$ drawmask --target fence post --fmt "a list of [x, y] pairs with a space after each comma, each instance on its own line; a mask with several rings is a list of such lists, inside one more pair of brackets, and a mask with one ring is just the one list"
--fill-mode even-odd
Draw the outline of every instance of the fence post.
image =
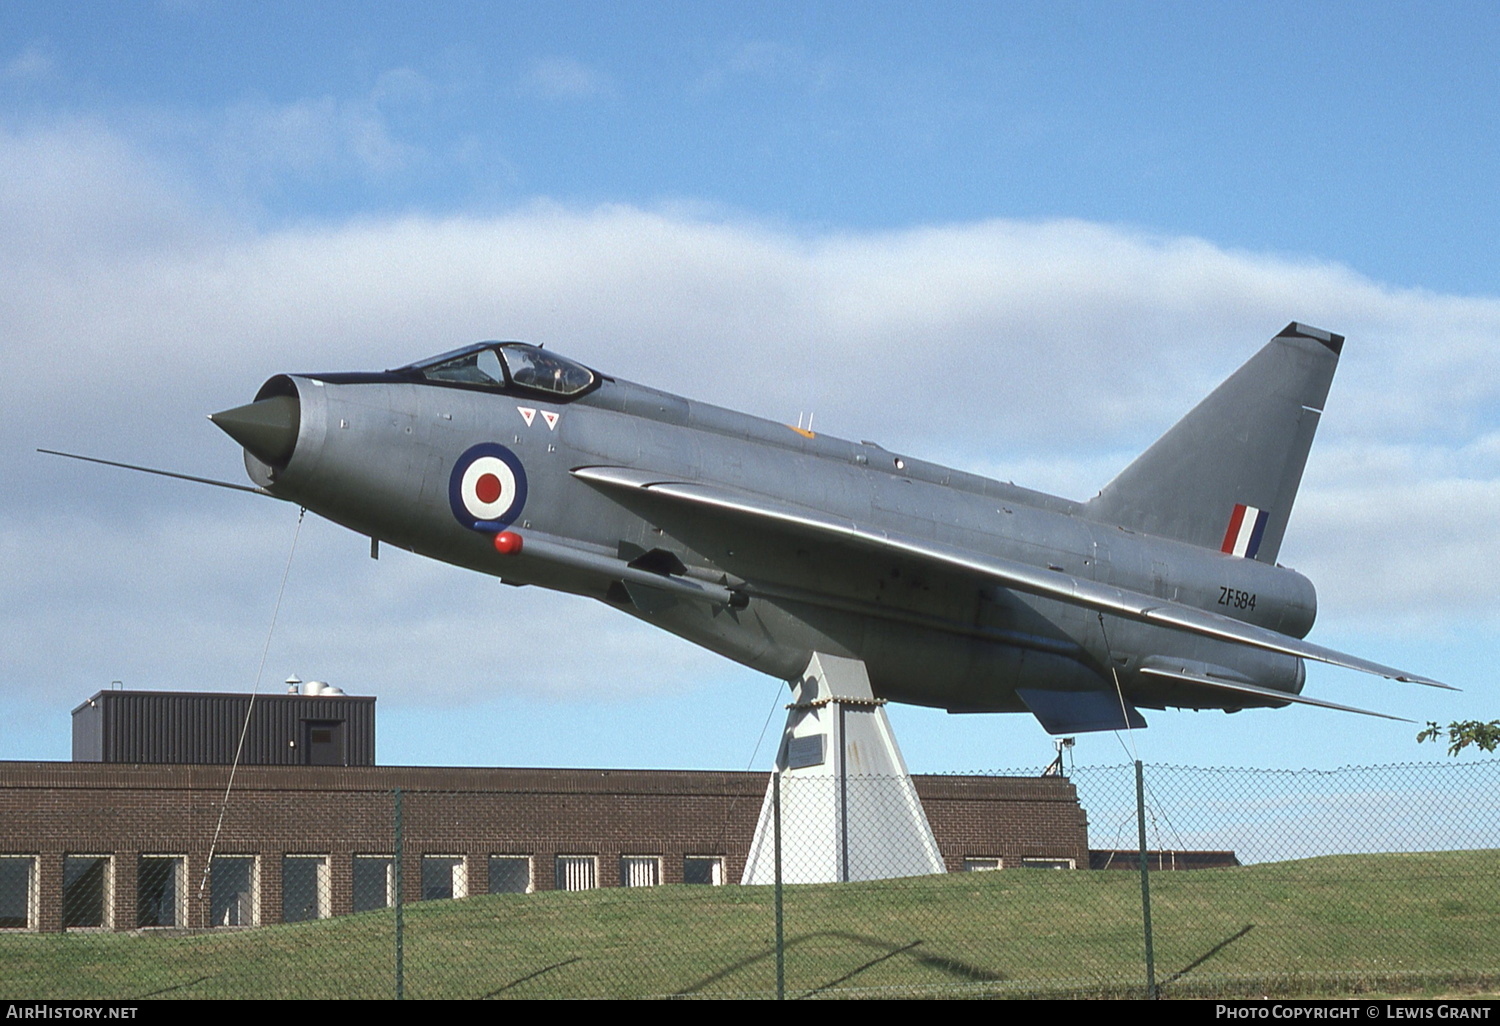
[[403, 792], [398, 787], [394, 792], [394, 839], [393, 843], [394, 879], [395, 967], [395, 999], [404, 1000], [404, 928], [403, 905], [404, 898], [403, 879], [404, 848], [403, 841]]
[[782, 866], [781, 803], [781, 778], [779, 769], [773, 773], [774, 896], [776, 963], [776, 995], [778, 1001], [783, 1000], [785, 995]]
[[1147, 999], [1154, 999], [1158, 996], [1155, 978], [1147, 844], [1145, 821], [1143, 766], [1141, 760], [1135, 760], [1135, 770], [1139, 849], [1147, 991]]

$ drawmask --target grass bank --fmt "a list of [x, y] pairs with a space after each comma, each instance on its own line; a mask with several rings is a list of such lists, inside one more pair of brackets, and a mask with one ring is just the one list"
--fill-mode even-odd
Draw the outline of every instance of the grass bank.
[[[1495, 990], [1500, 977], [1500, 850], [1419, 854], [1339, 856], [1230, 869], [1152, 875], [1156, 973], [1165, 996], [1305, 996], [1362, 993], [1403, 994]], [[804, 885], [785, 889], [786, 996], [1139, 996], [1144, 980], [1139, 877], [1131, 872], [1010, 870], [844, 885]], [[411, 998], [722, 997], [774, 996], [776, 972], [772, 894], [769, 888], [679, 886], [482, 897], [407, 905], [403, 943], [404, 991]], [[395, 993], [394, 912], [388, 910], [294, 925], [191, 933], [0, 935], [0, 993], [15, 998], [388, 998]]]

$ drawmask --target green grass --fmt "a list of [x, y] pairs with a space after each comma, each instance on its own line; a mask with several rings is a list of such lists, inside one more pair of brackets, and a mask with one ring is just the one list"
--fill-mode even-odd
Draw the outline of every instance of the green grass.
[[[1154, 874], [1151, 878], [1157, 977], [1166, 996], [1295, 996], [1493, 991], [1500, 985], [1500, 850], [1425, 854], [1340, 856], [1233, 869]], [[1135, 873], [1022, 870], [785, 889], [786, 996], [1139, 996], [1144, 984], [1139, 878]], [[679, 887], [495, 896], [409, 905], [405, 910], [405, 993], [411, 998], [706, 997], [775, 996], [775, 953], [771, 889]], [[385, 911], [288, 926], [191, 934], [0, 935], [0, 995], [22, 998], [261, 997], [384, 998], [394, 995], [393, 912]]]

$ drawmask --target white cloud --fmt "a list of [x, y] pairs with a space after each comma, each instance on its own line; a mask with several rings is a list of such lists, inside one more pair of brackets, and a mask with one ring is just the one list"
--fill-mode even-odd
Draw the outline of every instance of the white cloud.
[[788, 86], [812, 91], [825, 88], [838, 77], [837, 61], [827, 56], [812, 56], [804, 46], [763, 39], [741, 42], [725, 52], [699, 75], [697, 89], [707, 92], [722, 90], [737, 81], [753, 81], [771, 85]]
[[611, 87], [610, 80], [605, 74], [574, 59], [565, 57], [548, 57], [534, 61], [522, 82], [524, 91], [555, 99], [573, 99], [589, 97], [607, 93]]
[[220, 195], [253, 207], [262, 196], [298, 186], [335, 187], [353, 182], [390, 186], [408, 182], [431, 165], [432, 156], [426, 148], [427, 121], [440, 94], [439, 86], [411, 68], [398, 67], [381, 72], [366, 91], [349, 95], [320, 94], [280, 101], [249, 94], [228, 105], [192, 114], [171, 108], [133, 107], [113, 114], [115, 129], [90, 125], [98, 141], [129, 149], [126, 139], [149, 139], [155, 151], [173, 154], [176, 164]]
[[[787, 421], [814, 409], [819, 430], [1086, 496], [1291, 318], [1349, 334], [1343, 363], [1284, 552], [1321, 586], [1325, 612], [1367, 623], [1494, 622], [1484, 576], [1500, 559], [1490, 514], [1499, 499], [1500, 301], [1386, 288], [1338, 265], [1222, 250], [1202, 240], [1158, 237], [1093, 223], [992, 221], [877, 233], [806, 234], [629, 206], [574, 211], [543, 203], [492, 217], [399, 217], [254, 233], [192, 203], [165, 168], [93, 125], [0, 138], [0, 350], [8, 369], [0, 389], [4, 524], [0, 621], [8, 686], [65, 686], [72, 695], [122, 677], [132, 684], [229, 682], [256, 658], [288, 536], [287, 520], [243, 497], [37, 457], [29, 449], [46, 444], [238, 480], [236, 451], [201, 416], [245, 400], [264, 377], [281, 370], [386, 367], [485, 336], [541, 341], [614, 374]], [[561, 695], [579, 679], [628, 695], [712, 673], [717, 660], [587, 601], [500, 588], [485, 579], [407, 557], [368, 562], [360, 540], [325, 527], [294, 574], [280, 660], [272, 668], [455, 697], [496, 683], [498, 661], [525, 657], [511, 685]], [[265, 117], [267, 147], [340, 135], [340, 107], [317, 103]]]
[[406, 169], [423, 155], [419, 147], [403, 142], [392, 132], [386, 113], [369, 98], [351, 101], [323, 95], [278, 105], [262, 101], [245, 101], [230, 108], [212, 130], [219, 149], [219, 165], [229, 173], [272, 179], [287, 173], [300, 177], [350, 174], [372, 178], [385, 178]]
[[380, 74], [369, 94], [369, 103], [383, 110], [393, 112], [419, 112], [425, 110], [438, 96], [438, 89], [428, 78], [412, 69], [403, 67], [388, 70]]
[[[52, 691], [65, 680], [79, 696], [117, 679], [134, 688], [249, 691], [264, 652], [268, 659], [261, 690], [276, 690], [288, 672], [339, 683], [354, 692], [432, 704], [464, 704], [511, 692], [535, 699], [617, 702], [648, 692], [671, 693], [711, 674], [715, 657], [595, 602], [543, 591], [505, 587], [494, 580], [386, 548], [378, 562], [367, 559], [365, 541], [310, 515], [297, 533], [295, 508], [247, 497], [216, 503], [211, 512], [162, 501], [152, 517], [113, 519], [101, 530], [97, 506], [83, 501], [75, 512], [0, 526], [0, 553], [10, 570], [0, 596], [0, 655], [9, 695]], [[80, 491], [107, 493], [114, 478], [82, 473]], [[291, 557], [286, 594], [271, 632], [279, 585]], [[618, 665], [650, 666], [649, 675], [611, 672]]]
[[222, 236], [224, 223], [195, 205], [188, 189], [165, 165], [94, 122], [79, 119], [45, 130], [0, 132], [0, 256], [8, 272], [22, 272], [27, 276], [21, 283], [7, 282], [7, 287], [24, 294], [44, 276], [57, 280], [79, 267], [115, 267], [146, 251], [155, 254], [191, 246], [191, 237]]
[[32, 81], [51, 77], [56, 69], [56, 60], [49, 47], [34, 42], [5, 64], [0, 76], [11, 80]]

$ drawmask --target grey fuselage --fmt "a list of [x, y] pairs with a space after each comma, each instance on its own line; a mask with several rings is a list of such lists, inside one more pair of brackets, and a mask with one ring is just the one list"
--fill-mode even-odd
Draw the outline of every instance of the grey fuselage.
[[[1313, 625], [1317, 600], [1309, 580], [1286, 568], [1090, 519], [1086, 505], [895, 454], [874, 444], [843, 441], [604, 376], [587, 393], [561, 402], [525, 389], [475, 389], [386, 374], [278, 376], [258, 396], [294, 395], [299, 409], [295, 448], [275, 469], [246, 451], [251, 478], [271, 492], [375, 540], [516, 583], [597, 598], [730, 659], [785, 680], [800, 673], [815, 651], [864, 660], [876, 696], [963, 712], [1026, 710], [1016, 688], [1073, 691], [1115, 690], [1135, 706], [1221, 708], [1281, 704], [1264, 698], [1220, 694], [1139, 672], [1160, 659], [1294, 694], [1305, 681], [1301, 659], [1173, 630], [990, 584], [949, 568], [834, 544], [697, 509], [603, 489], [574, 475], [575, 468], [635, 467], [670, 479], [711, 483], [886, 531], [1114, 586], [1226, 615], [1301, 639]], [[459, 523], [449, 501], [457, 462], [481, 442], [506, 447], [524, 467], [525, 501], [507, 527], [519, 535], [581, 556], [560, 562], [524, 548], [514, 556], [497, 553], [493, 534]], [[680, 559], [680, 579], [740, 589], [749, 600], [742, 608], [697, 601], [632, 602], [609, 568], [659, 550]]]

